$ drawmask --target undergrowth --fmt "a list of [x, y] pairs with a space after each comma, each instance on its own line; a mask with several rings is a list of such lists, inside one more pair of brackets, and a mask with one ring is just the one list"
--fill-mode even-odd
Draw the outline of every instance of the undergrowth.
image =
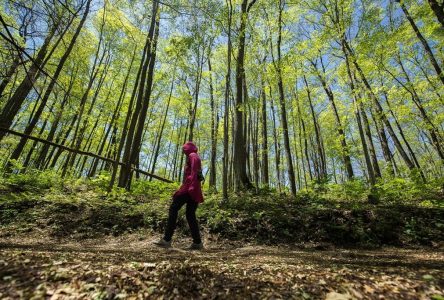
[[[197, 212], [201, 226], [207, 231], [222, 238], [265, 243], [283, 243], [324, 242], [342, 245], [353, 245], [376, 246], [384, 244], [404, 245], [409, 244], [438, 245], [444, 240], [444, 213], [442, 192], [443, 180], [437, 179], [426, 184], [412, 179], [393, 178], [384, 182], [379, 182], [375, 190], [380, 202], [376, 205], [367, 202], [368, 188], [362, 181], [357, 180], [343, 184], [312, 184], [309, 188], [299, 191], [296, 198], [268, 189], [232, 194], [227, 202], [222, 202], [220, 194], [208, 194]], [[160, 232], [164, 229], [171, 196], [178, 186], [157, 181], [137, 180], [133, 183], [131, 192], [118, 188], [108, 191], [109, 174], [104, 173], [91, 180], [72, 178], [61, 178], [57, 173], [49, 171], [32, 171], [25, 174], [16, 174], [0, 179], [0, 223], [1, 233], [9, 235], [23, 231], [44, 230], [57, 237], [75, 236], [80, 238], [111, 234], [116, 235], [144, 228]], [[182, 211], [179, 220], [179, 231], [187, 233], [186, 221]]]

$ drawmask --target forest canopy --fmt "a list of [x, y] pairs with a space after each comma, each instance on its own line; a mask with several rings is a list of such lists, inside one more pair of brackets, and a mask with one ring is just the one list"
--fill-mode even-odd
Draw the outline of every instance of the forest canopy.
[[443, 3], [437, 0], [402, 1], [380, 0], [275, 0], [214, 0], [202, 1], [180, 0], [144, 1], [98, 0], [0, 0], [0, 162], [4, 174], [25, 174], [33, 170], [51, 170], [63, 177], [106, 178], [109, 190], [116, 186], [129, 189], [135, 179], [148, 180], [180, 181], [185, 160], [180, 148], [187, 141], [195, 141], [203, 160], [206, 190], [222, 192], [225, 199], [229, 192], [247, 189], [269, 189], [292, 194], [318, 186], [348, 184], [363, 185], [371, 194], [385, 183], [400, 180], [439, 187], [443, 185], [444, 157], [443, 123], [444, 119], [444, 24]]

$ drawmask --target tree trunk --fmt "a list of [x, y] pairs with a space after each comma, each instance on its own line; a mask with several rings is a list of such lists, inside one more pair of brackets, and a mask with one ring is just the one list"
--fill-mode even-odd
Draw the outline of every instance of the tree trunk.
[[417, 158], [415, 154], [405, 136], [404, 132], [395, 115], [388, 100], [388, 98], [385, 92], [384, 93], [385, 98], [389, 111], [393, 118], [400, 134], [414, 162], [420, 173], [420, 175], [424, 182], [426, 182], [426, 178]]
[[[130, 143], [130, 151], [128, 160], [124, 161], [125, 165], [122, 169], [121, 176], [119, 179], [119, 186], [124, 187], [129, 190], [131, 183], [131, 165], [135, 165], [139, 157], [142, 141], [142, 136], [146, 117], [151, 96], [153, 78], [154, 76], [154, 68], [156, 55], [157, 41], [159, 33], [159, 16], [158, 18], [159, 3], [155, 0], [153, 4], [151, 22], [148, 37], [147, 55], [142, 75], [141, 84], [139, 89], [138, 102], [140, 109], [134, 111], [132, 122], [137, 122], [137, 128], [134, 123], [135, 132], [133, 140]], [[145, 77], [146, 79], [146, 90], [145, 87]]]
[[229, 156], [229, 106], [230, 89], [231, 81], [231, 57], [232, 51], [231, 36], [232, 14], [233, 10], [231, 0], [227, 0], [229, 7], [228, 19], [228, 23], [227, 62], [227, 72], [225, 78], [224, 108], [224, 117], [223, 148], [223, 161], [222, 180], [223, 200], [226, 201], [228, 200], [228, 180], [229, 172], [228, 174]]
[[367, 80], [362, 70], [357, 62], [352, 50], [345, 39], [342, 40], [343, 49], [344, 53], [347, 52], [346, 56], [350, 55], [352, 61], [361, 78], [363, 83], [367, 90], [369, 95], [373, 102], [374, 102], [377, 114], [377, 118], [382, 121], [382, 122], [386, 127], [399, 153], [403, 159], [409, 169], [414, 169], [415, 165], [412, 162], [403, 148], [389, 121], [385, 114], [383, 109], [378, 100], [376, 96], [373, 92], [370, 85]]
[[266, 95], [264, 82], [262, 78], [261, 85], [261, 108], [262, 142], [262, 181], [267, 189], [269, 185], [269, 176], [268, 153], [268, 143], [267, 116]]
[[414, 84], [412, 83], [399, 55], [398, 54], [397, 61], [400, 66], [405, 78], [407, 82], [407, 85], [401, 81], [388, 70], [387, 70], [390, 75], [410, 94], [413, 102], [418, 109], [422, 118], [427, 125], [426, 127], [431, 137], [432, 143], [438, 153], [439, 157], [444, 161], [444, 152], [440, 141], [441, 139], [440, 133], [429, 117], [415, 88]]
[[211, 122], [211, 151], [210, 164], [209, 187], [210, 190], [216, 192], [216, 176], [217, 172], [216, 167], [217, 143], [217, 130], [218, 122], [216, 122], [217, 114], [215, 102], [214, 97], [213, 77], [212, 73], [211, 56], [210, 52], [211, 50], [211, 46], [208, 55], [208, 68], [209, 74], [210, 96]]
[[430, 6], [436, 17], [441, 24], [441, 25], [444, 29], [444, 4], [441, 0], [441, 5], [438, 0], [428, 0]]
[[273, 131], [274, 144], [275, 160], [275, 168], [276, 172], [277, 184], [279, 191], [280, 193], [281, 191], [281, 186], [280, 165], [280, 148], [281, 148], [278, 136], [277, 128], [276, 119], [273, 100], [271, 94], [271, 90], [270, 88], [271, 110], [272, 115]]
[[[120, 161], [121, 154], [125, 145], [125, 151], [123, 157], [123, 162], [125, 162], [127, 156], [129, 160], [129, 153], [131, 145], [131, 141], [133, 136], [134, 126], [130, 132], [128, 129], [128, 125], [132, 126], [133, 122], [130, 123], [133, 113], [134, 101], [137, 94], [137, 90], [143, 68], [144, 62], [146, 55], [146, 51], [149, 43], [149, 39], [147, 39], [142, 52], [142, 56], [137, 73], [128, 108], [121, 136], [115, 158], [116, 161]], [[117, 177], [118, 164], [114, 162], [113, 167], [112, 174], [108, 190], [111, 190]], [[135, 47], [134, 53], [136, 53], [137, 47]], [[126, 168], [123, 172], [129, 172]], [[128, 134], [132, 136], [129, 139]], [[137, 103], [135, 108], [137, 110]]]
[[[0, 127], [6, 128], [10, 128], [14, 118], [17, 114], [22, 106], [22, 105], [35, 83], [40, 74], [39, 70], [42, 66], [49, 47], [51, 41], [56, 31], [56, 25], [51, 28], [43, 43], [43, 44], [38, 52], [36, 57], [31, 66], [26, 73], [25, 77], [16, 90], [12, 96], [7, 102], [2, 111], [0, 115]], [[0, 131], [0, 142], [6, 134], [4, 131]]]
[[246, 138], [244, 134], [245, 119], [244, 108], [244, 98], [245, 98], [243, 85], [245, 74], [244, 62], [245, 56], [246, 30], [246, 24], [248, 16], [248, 8], [247, 10], [248, 0], [243, 0], [241, 6], [239, 37], [239, 42], [236, 64], [236, 96], [235, 100], [234, 149], [234, 165], [235, 191], [252, 188], [252, 185], [248, 177], [246, 168], [247, 164], [247, 149]]
[[[33, 153], [37, 146], [38, 142], [36, 141], [34, 141], [34, 142], [27, 154], [27, 155], [23, 164], [23, 170], [26, 170], [29, 164]], [[38, 138], [39, 137], [41, 137], [48, 123], [49, 119], [49, 117], [47, 117], [43, 123], [39, 132]], [[56, 101], [54, 101], [51, 105], [50, 110], [49, 108], [49, 113], [50, 115], [53, 111]]]
[[[367, 149], [369, 150], [373, 168], [374, 176], [374, 177], [379, 178], [383, 177], [382, 176], [379, 165], [373, 141], [373, 137], [371, 131], [370, 125], [368, 119], [363, 103], [361, 101], [357, 100], [357, 109], [359, 110], [359, 114], [362, 122], [365, 134], [366, 135], [368, 144], [367, 145]], [[384, 143], [385, 147], [389, 147], [387, 143], [381, 142], [382, 145]], [[375, 121], [375, 125], [377, 126], [376, 119]], [[390, 162], [391, 158], [388, 162], [389, 164]]]
[[[399, 0], [395, 0], [400, 3], [399, 4], [416, 35], [418, 39], [419, 39], [425, 50], [429, 58], [431, 63], [437, 74], [442, 83], [444, 84], [444, 75], [428, 43], [422, 34], [408, 11], [403, 1]], [[430, 3], [434, 1], [429, 0], [429, 4]], [[443, 12], [441, 7], [441, 13]]]
[[288, 167], [288, 174], [290, 183], [290, 187], [292, 195], [295, 196], [296, 194], [296, 185], [294, 169], [293, 165], [293, 161], [291, 153], [289, 135], [286, 106], [285, 101], [285, 96], [283, 84], [282, 73], [281, 43], [282, 37], [282, 13], [284, 6], [284, 0], [279, 0], [279, 14], [278, 23], [279, 29], [277, 45], [278, 60], [277, 64], [278, 82], [278, 87], [279, 93], [281, 118], [282, 124], [284, 143]]
[[360, 110], [358, 107], [356, 96], [357, 94], [350, 66], [348, 54], [343, 46], [343, 51], [345, 55], [345, 59], [349, 81], [349, 85], [350, 85], [353, 102], [355, 114], [358, 126], [359, 133], [363, 150], [365, 160], [370, 183], [372, 187], [376, 184], [376, 180], [373, 167], [371, 162], [363, 128]]
[[[54, 73], [43, 97], [37, 110], [34, 114], [31, 121], [27, 126], [24, 132], [25, 135], [31, 135], [33, 130], [41, 116], [42, 113], [48, 101], [49, 97], [52, 92], [55, 85], [66, 61], [72, 50], [76, 42], [78, 36], [86, 20], [89, 11], [91, 0], [88, 0], [84, 14], [65, 52], [61, 58]], [[27, 141], [27, 138], [21, 138], [19, 143], [16, 147], [10, 159], [18, 159], [22, 152]]]
[[174, 84], [176, 69], [176, 65], [174, 68], [170, 91], [166, 106], [165, 111], [160, 130], [158, 136], [158, 140], [157, 140], [154, 154], [153, 158], [153, 162], [151, 166], [151, 173], [154, 173], [160, 149], [163, 133], [167, 118], [171, 99], [173, 90], [174, 88]]
[[303, 77], [306, 88], [308, 100], [309, 102], [310, 111], [312, 116], [314, 129], [315, 130], [316, 144], [318, 154], [320, 159], [319, 164], [319, 172], [318, 181], [323, 182], [327, 179], [326, 163], [325, 154], [323, 150], [321, 139], [321, 135], [319, 125], [315, 114], [314, 107], [312, 102], [310, 89], [307, 81], [305, 75]]
[[[52, 122], [50, 131], [47, 138], [48, 141], [52, 141], [58, 128], [58, 126], [62, 116], [64, 108], [70, 95], [71, 90], [72, 90], [77, 73], [78, 69], [78, 65], [74, 72], [72, 72], [67, 92], [66, 92], [62, 101], [61, 106], [58, 110], [56, 114], [54, 122]], [[51, 145], [47, 144], [44, 144], [40, 152], [38, 157], [35, 162], [35, 167], [39, 169], [43, 169], [44, 163], [47, 157], [51, 160], [51, 156], [48, 156], [48, 151]]]
[[345, 168], [347, 172], [347, 176], [349, 180], [353, 178], [354, 174], [349, 153], [349, 150], [347, 145], [346, 138], [342, 124], [336, 105], [333, 92], [329, 86], [328, 86], [326, 81], [324, 77], [325, 73], [324, 65], [322, 63], [322, 55], [320, 58], [322, 66], [323, 72], [323, 76], [319, 71], [316, 64], [312, 61], [311, 63], [315, 69], [317, 75], [329, 100], [335, 117], [338, 134], [341, 143], [342, 155]]
[[21, 57], [19, 53], [13, 60], [5, 75], [5, 78], [1, 81], [0, 86], [0, 98], [2, 98], [5, 90], [13, 75], [16, 71], [19, 65], [20, 65]]

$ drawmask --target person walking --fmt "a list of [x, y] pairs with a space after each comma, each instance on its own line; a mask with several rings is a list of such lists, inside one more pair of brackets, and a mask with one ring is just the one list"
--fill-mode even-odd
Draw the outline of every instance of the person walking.
[[196, 212], [198, 205], [204, 201], [201, 186], [201, 181], [203, 178], [201, 168], [201, 160], [197, 152], [199, 150], [193, 142], [187, 142], [182, 147], [183, 152], [186, 156], [186, 161], [183, 182], [179, 189], [174, 193], [172, 202], [169, 209], [169, 213], [167, 225], [165, 230], [164, 237], [159, 241], [154, 244], [164, 248], [171, 248], [172, 237], [176, 228], [178, 213], [182, 206], [186, 204], [186, 217], [192, 236], [193, 242], [188, 249], [193, 250], [198, 250], [203, 249], [203, 245], [200, 234], [198, 223], [196, 217]]

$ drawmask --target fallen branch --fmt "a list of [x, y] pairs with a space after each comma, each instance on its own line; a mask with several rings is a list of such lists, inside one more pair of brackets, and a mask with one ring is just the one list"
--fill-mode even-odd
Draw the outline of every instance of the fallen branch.
[[[0, 131], [3, 131], [13, 135], [19, 136], [25, 138], [46, 144], [71, 152], [78, 154], [93, 157], [105, 161], [112, 163], [116, 163], [120, 165], [125, 165], [125, 163], [121, 162], [105, 157], [89, 152], [84, 151], [80, 150], [76, 150], [66, 146], [62, 145], [40, 138], [29, 135], [12, 130], [6, 128], [0, 127]], [[136, 168], [131, 169], [142, 174], [164, 182], [172, 183], [173, 181], [147, 172]]]

